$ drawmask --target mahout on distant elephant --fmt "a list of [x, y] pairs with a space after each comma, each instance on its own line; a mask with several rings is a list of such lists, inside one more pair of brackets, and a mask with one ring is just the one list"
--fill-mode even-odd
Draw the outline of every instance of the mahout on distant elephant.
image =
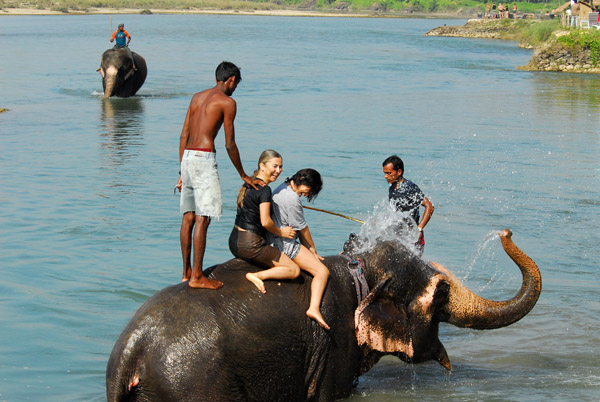
[[131, 58], [128, 52], [128, 48], [112, 48], [107, 50], [103, 53], [100, 66], [98, 70], [101, 74], [104, 94], [104, 99], [112, 96], [125, 97], [129, 97], [134, 96], [144, 83], [147, 75], [147, 67], [145, 59], [140, 55], [135, 52], [131, 52]]
[[210, 275], [226, 285], [216, 292], [194, 289], [182, 283], [162, 289], [143, 304], [120, 335], [109, 358], [106, 375], [107, 398], [109, 402], [126, 401], [330, 401], [349, 396], [354, 382], [384, 355], [394, 355], [406, 362], [415, 363], [436, 360], [447, 369], [451, 369], [449, 358], [438, 336], [439, 322], [477, 329], [493, 329], [510, 325], [525, 316], [535, 306], [541, 291], [541, 276], [537, 265], [512, 242], [509, 229], [500, 233], [503, 247], [522, 272], [523, 280], [517, 295], [507, 301], [491, 301], [476, 295], [440, 264], [424, 261], [399, 242], [381, 241], [366, 250], [354, 236], [345, 244], [343, 253], [325, 258], [324, 262], [330, 272], [330, 279], [320, 308], [332, 330], [326, 331], [304, 313], [309, 302], [311, 277], [305, 274], [291, 281], [265, 281], [266, 294], [259, 292], [244, 276], [255, 267], [242, 260], [233, 259], [214, 267]]

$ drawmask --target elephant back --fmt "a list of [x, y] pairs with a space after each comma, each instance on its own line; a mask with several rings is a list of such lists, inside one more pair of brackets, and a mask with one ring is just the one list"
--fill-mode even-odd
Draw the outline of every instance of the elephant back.
[[[308, 377], [298, 376], [298, 372], [311, 373], [323, 365], [317, 362], [325, 358], [329, 344], [326, 340], [328, 334], [315, 322], [305, 315], [310, 296], [310, 280], [303, 275], [292, 281], [264, 281], [268, 293], [262, 294], [245, 277], [246, 272], [257, 272], [259, 268], [239, 259], [233, 259], [212, 269], [210, 277], [224, 282], [224, 287], [216, 291], [190, 288], [185, 282], [170, 286], [156, 293], [141, 306], [122, 333], [113, 349], [107, 368], [107, 391], [110, 400], [119, 400], [118, 394], [127, 389], [133, 378], [139, 378], [146, 390], [155, 387], [166, 390], [173, 400], [183, 400], [196, 393], [198, 387], [207, 390], [206, 400], [210, 400], [231, 392], [231, 377], [215, 377], [213, 373], [250, 373], [247, 378], [243, 375], [235, 382], [249, 392], [256, 392], [256, 395], [247, 395], [246, 400], [277, 400], [279, 395], [302, 395], [306, 393]], [[275, 381], [257, 389], [252, 373], [288, 379], [283, 389]], [[266, 351], [260, 357], [257, 361], [257, 351]], [[290, 363], [282, 367], [282, 360]], [[170, 373], [167, 377], [159, 373]], [[241, 385], [239, 381], [249, 383]]]

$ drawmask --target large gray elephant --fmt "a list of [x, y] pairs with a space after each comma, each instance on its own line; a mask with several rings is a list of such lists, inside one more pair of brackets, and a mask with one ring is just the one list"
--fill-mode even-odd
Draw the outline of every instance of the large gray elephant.
[[133, 69], [132, 61], [128, 54], [128, 49], [125, 48], [113, 49], [112, 48], [105, 51], [102, 56], [100, 68], [98, 70], [102, 77], [103, 81], [104, 99], [111, 96], [126, 97], [134, 96], [144, 83], [147, 75], [147, 68], [145, 60], [142, 56], [134, 52], [131, 52], [137, 70]]
[[383, 355], [395, 355], [405, 362], [418, 363], [434, 359], [450, 371], [449, 357], [438, 337], [439, 322], [448, 322], [456, 326], [480, 329], [500, 328], [516, 322], [533, 308], [541, 291], [541, 276], [536, 264], [512, 243], [510, 230], [501, 232], [502, 246], [522, 271], [523, 281], [518, 294], [510, 300], [500, 302], [483, 299], [466, 288], [446, 269], [438, 264], [425, 262], [399, 243], [382, 241], [368, 251], [356, 252], [353, 240], [347, 243], [343, 254], [327, 257], [324, 261], [330, 271], [330, 278], [322, 304], [322, 313], [332, 329], [328, 332], [304, 315], [309, 302], [311, 277], [304, 274], [294, 281], [265, 281], [267, 294], [261, 294], [244, 276], [257, 268], [239, 259], [234, 259], [215, 267], [211, 275], [226, 285], [219, 291], [193, 289], [183, 283], [168, 287], [151, 297], [137, 312], [118, 339], [109, 359], [106, 376], [108, 402], [123, 401], [330, 401], [349, 396], [354, 381], [373, 366]]

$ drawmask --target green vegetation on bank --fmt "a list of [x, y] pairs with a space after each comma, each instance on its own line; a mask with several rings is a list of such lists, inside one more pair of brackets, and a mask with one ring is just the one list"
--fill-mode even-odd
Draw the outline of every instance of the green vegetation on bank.
[[[84, 12], [93, 8], [113, 8], [118, 9], [127, 8], [143, 10], [156, 9], [182, 10], [199, 9], [244, 10], [260, 10], [293, 9], [340, 12], [362, 12], [367, 11], [386, 14], [407, 13], [425, 14], [430, 13], [440, 13], [472, 15], [484, 12], [486, 2], [471, 0], [269, 0], [152, 0], [130, 0], [126, 2], [115, 0], [32, 0], [27, 2], [18, 0], [0, 0], [0, 9], [13, 8], [31, 8], [64, 12], [75, 11]], [[528, 13], [540, 13], [548, 11], [563, 3], [561, 0], [549, 0], [549, 2], [517, 2], [518, 11]]]
[[567, 49], [573, 53], [590, 50], [590, 60], [593, 65], [597, 65], [600, 61], [600, 31], [596, 29], [588, 29], [584, 30], [563, 28], [557, 19], [537, 22], [531, 22], [524, 20], [520, 20], [513, 23], [516, 30], [518, 39], [522, 45], [527, 45], [533, 47], [562, 47]]
[[280, 5], [264, 1], [224, 0], [129, 0], [126, 2], [119, 0], [36, 0], [28, 2], [15, 1], [11, 0], [0, 0], [0, 9], [13, 8], [34, 8], [40, 10], [47, 10], [65, 12], [83, 12], [93, 9], [105, 8], [122, 9], [134, 9], [145, 10], [154, 9], [177, 10], [205, 9], [240, 10], [265, 10], [280, 9], [285, 8]]
[[556, 18], [551, 20], [537, 21], [519, 20], [515, 21], [514, 25], [518, 32], [518, 38], [520, 42], [533, 47], [537, 46], [551, 39], [553, 33], [562, 28], [558, 20]]
[[597, 66], [600, 61], [600, 31], [595, 29], [591, 29], [583, 31], [575, 30], [570, 32], [568, 35], [558, 36], [557, 41], [566, 48], [573, 52], [589, 50], [590, 52], [590, 60], [592, 64]]
[[479, 29], [483, 32], [492, 31], [497, 33], [497, 38], [519, 41], [520, 45], [542, 51], [546, 54], [545, 59], [549, 59], [554, 55], [564, 59], [565, 50], [572, 56], [575, 65], [579, 64], [583, 65], [588, 64], [592, 67], [600, 67], [600, 30], [594, 29], [588, 29], [582, 30], [574, 28], [568, 28], [562, 27], [558, 19], [543, 20], [535, 19], [528, 19], [514, 20], [505, 19], [501, 20], [474, 20], [469, 22], [464, 26], [476, 33]]

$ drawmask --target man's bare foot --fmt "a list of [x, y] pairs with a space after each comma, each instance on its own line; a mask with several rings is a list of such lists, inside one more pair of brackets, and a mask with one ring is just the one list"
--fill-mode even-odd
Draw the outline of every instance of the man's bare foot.
[[207, 278], [206, 276], [202, 276], [197, 279], [193, 279], [193, 278], [189, 280], [188, 285], [193, 288], [209, 289], [216, 290], [220, 289], [223, 285], [222, 282]]
[[246, 278], [256, 286], [261, 293], [266, 293], [266, 288], [265, 290], [264, 282], [260, 279], [253, 273], [246, 273]]
[[192, 270], [190, 269], [184, 269], [182, 276], [181, 282], [183, 282], [187, 281], [191, 279]]
[[327, 330], [330, 330], [330, 328], [326, 322], [325, 321], [321, 314], [318, 310], [316, 312], [310, 309], [306, 311], [306, 315], [310, 318], [314, 320], [323, 328]]

